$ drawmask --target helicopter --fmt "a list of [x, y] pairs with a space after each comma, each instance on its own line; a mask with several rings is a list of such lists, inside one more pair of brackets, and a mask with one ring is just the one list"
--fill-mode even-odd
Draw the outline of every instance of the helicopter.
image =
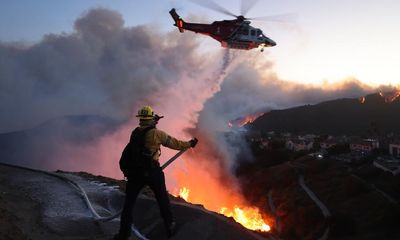
[[[226, 48], [246, 50], [257, 48], [261, 48], [261, 52], [263, 52], [265, 47], [271, 47], [276, 46], [276, 42], [264, 35], [261, 29], [250, 26], [251, 22], [248, 20], [263, 19], [267, 20], [266, 17], [262, 18], [247, 18], [243, 16], [252, 6], [248, 6], [243, 7], [243, 0], [242, 1], [242, 15], [236, 16], [211, 0], [201, 1], [203, 2], [197, 1], [195, 3], [222, 13], [235, 17], [237, 18], [232, 20], [215, 21], [210, 24], [192, 23], [186, 22], [179, 16], [173, 7], [169, 12], [175, 22], [174, 26], [176, 26], [182, 34], [186, 30], [206, 35], [211, 37], [220, 42], [222, 47]], [[253, 1], [252, 5], [254, 5], [257, 0]]]

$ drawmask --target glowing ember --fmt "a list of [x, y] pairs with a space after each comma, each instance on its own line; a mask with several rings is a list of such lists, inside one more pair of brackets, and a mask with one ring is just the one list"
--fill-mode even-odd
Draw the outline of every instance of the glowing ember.
[[234, 211], [229, 210], [225, 207], [221, 208], [220, 213], [228, 217], [231, 217], [235, 219], [235, 221], [239, 223], [245, 227], [251, 230], [258, 231], [266, 232], [270, 231], [270, 226], [266, 224], [262, 218], [262, 217], [257, 208], [247, 208], [249, 207], [243, 208], [243, 209], [236, 206], [235, 206], [233, 210]]
[[245, 125], [253, 122], [264, 113], [257, 113], [255, 114], [246, 116], [244, 119], [243, 118], [240, 124], [240, 126], [244, 126]]
[[255, 114], [249, 115], [242, 118], [239, 118], [235, 120], [228, 122], [228, 126], [232, 128], [233, 127], [242, 127], [247, 124], [254, 122], [256, 119], [262, 115], [264, 114], [262, 113], [257, 113]]
[[366, 98], [365, 97], [361, 97], [360, 99], [359, 97], [359, 100], [361, 104], [365, 103]]
[[400, 91], [395, 91], [391, 93], [386, 93], [380, 92], [379, 95], [383, 98], [384, 98], [386, 103], [391, 103], [400, 97]]
[[188, 188], [184, 187], [180, 189], [179, 192], [179, 197], [180, 197], [186, 201], [188, 201], [189, 194], [190, 192]]
[[394, 101], [398, 98], [400, 97], [400, 91], [397, 91], [395, 92], [391, 95], [386, 97], [385, 100], [386, 102], [390, 103]]

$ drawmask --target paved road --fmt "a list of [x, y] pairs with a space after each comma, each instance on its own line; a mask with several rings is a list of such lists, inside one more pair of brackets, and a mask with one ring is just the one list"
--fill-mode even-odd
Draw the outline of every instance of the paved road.
[[[310, 198], [318, 207], [321, 211], [326, 220], [327, 219], [331, 216], [331, 215], [330, 211], [322, 201], [320, 201], [316, 194], [305, 184], [304, 178], [303, 173], [302, 175], [303, 170], [306, 166], [302, 164], [298, 164], [294, 165], [293, 163], [289, 162], [286, 163], [291, 167], [295, 169], [298, 174], [299, 178], [298, 179], [299, 184], [301, 187], [307, 194]], [[330, 230], [329, 225], [327, 225], [321, 237], [318, 238], [318, 240], [324, 240], [328, 239]]]

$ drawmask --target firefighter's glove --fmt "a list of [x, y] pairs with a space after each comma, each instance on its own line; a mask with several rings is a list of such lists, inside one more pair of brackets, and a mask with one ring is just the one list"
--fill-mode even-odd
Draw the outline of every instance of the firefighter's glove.
[[189, 141], [190, 143], [190, 145], [193, 149], [195, 147], [198, 142], [198, 139], [196, 138], [194, 138]]

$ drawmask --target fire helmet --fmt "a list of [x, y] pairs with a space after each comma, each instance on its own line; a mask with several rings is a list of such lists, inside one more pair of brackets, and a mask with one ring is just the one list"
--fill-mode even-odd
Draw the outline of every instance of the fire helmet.
[[138, 115], [136, 115], [136, 117], [140, 118], [140, 120], [150, 120], [154, 119], [155, 115], [153, 109], [149, 106], [145, 106], [143, 107], [138, 111]]

